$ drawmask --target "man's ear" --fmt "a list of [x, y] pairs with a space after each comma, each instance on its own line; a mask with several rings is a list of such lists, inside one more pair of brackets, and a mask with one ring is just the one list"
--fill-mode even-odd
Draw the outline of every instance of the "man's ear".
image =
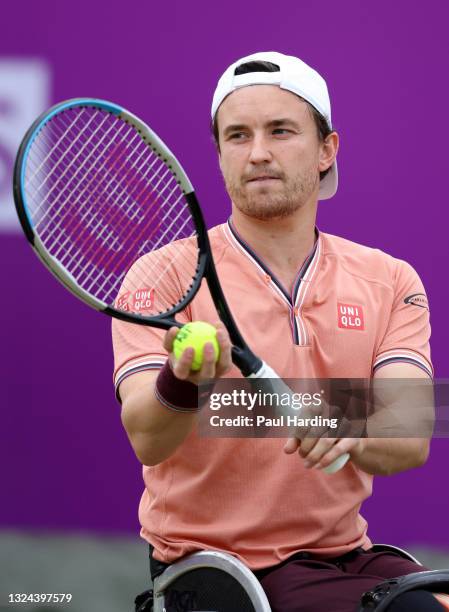
[[210, 127], [211, 127], [212, 140], [213, 140], [220, 162], [221, 154], [219, 140], [218, 116], [218, 114], [220, 109], [218, 109], [214, 120], [213, 119]]
[[339, 146], [339, 138], [338, 133], [334, 131], [329, 134], [324, 141], [325, 142], [320, 143], [319, 170], [321, 173], [331, 167], [334, 162], [336, 158]]

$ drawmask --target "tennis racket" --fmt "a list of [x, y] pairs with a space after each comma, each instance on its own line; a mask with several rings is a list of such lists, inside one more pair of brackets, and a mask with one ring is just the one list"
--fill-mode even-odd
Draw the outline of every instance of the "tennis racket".
[[[177, 159], [157, 135], [139, 119], [119, 106], [102, 100], [81, 98], [62, 102], [40, 116], [28, 130], [19, 148], [14, 169], [14, 198], [21, 225], [28, 240], [43, 263], [69, 290], [91, 307], [124, 321], [167, 329], [173, 326], [181, 327], [175, 316], [187, 306], [199, 289], [202, 279], [206, 279], [215, 307], [232, 340], [232, 360], [246, 378], [270, 379], [280, 392], [291, 391], [273, 370], [251, 351], [241, 335], [226, 301], [216, 271], [204, 219], [192, 185]], [[331, 474], [343, 467], [350, 456], [346, 453], [326, 469]]]

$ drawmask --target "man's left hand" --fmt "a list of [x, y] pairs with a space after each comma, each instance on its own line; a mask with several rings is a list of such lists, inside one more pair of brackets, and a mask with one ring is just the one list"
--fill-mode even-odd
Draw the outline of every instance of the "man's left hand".
[[293, 437], [288, 439], [284, 447], [285, 454], [292, 454], [296, 451], [304, 460], [304, 467], [309, 469], [313, 468], [322, 470], [331, 464], [339, 457], [345, 453], [349, 453], [352, 459], [360, 456], [363, 451], [364, 445], [364, 439], [356, 438], [307, 438], [302, 440]]

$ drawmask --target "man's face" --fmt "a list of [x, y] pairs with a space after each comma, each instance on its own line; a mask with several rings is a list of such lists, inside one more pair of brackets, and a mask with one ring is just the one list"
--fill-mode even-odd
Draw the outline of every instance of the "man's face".
[[237, 89], [224, 100], [217, 113], [220, 153], [220, 165], [227, 190], [236, 207], [249, 216], [263, 220], [286, 217], [309, 202], [317, 200], [319, 185], [320, 160], [321, 147], [313, 117], [305, 102], [290, 92], [271, 85], [256, 85]]

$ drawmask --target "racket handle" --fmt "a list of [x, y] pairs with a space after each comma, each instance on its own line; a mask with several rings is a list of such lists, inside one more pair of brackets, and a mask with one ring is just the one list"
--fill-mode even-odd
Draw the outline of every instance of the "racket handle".
[[349, 453], [345, 453], [341, 455], [328, 466], [322, 469], [327, 474], [334, 474], [345, 466], [350, 457]]
[[[264, 362], [263, 361], [261, 366], [257, 372], [251, 374], [246, 378], [255, 379], [265, 379], [263, 378], [277, 379], [276, 384], [277, 391], [281, 393], [287, 393], [292, 394], [291, 390], [282, 380], [279, 376], [269, 365]], [[349, 453], [344, 453], [335, 460], [330, 465], [322, 470], [327, 474], [333, 474], [335, 473], [344, 467], [350, 458]]]

